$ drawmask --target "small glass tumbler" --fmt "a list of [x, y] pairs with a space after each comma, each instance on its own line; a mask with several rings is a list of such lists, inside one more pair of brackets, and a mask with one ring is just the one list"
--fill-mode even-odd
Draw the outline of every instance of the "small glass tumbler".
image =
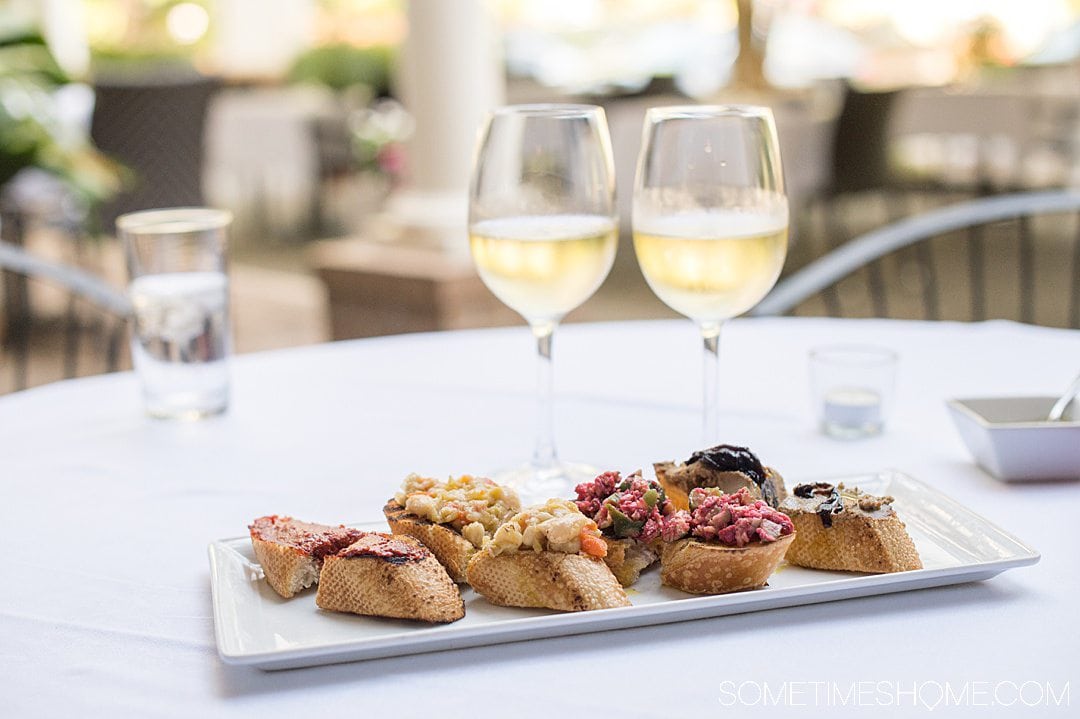
[[131, 343], [133, 365], [141, 382], [147, 413], [156, 418], [197, 419], [223, 412], [228, 405], [229, 387], [227, 359], [230, 352], [229, 285], [226, 269], [226, 233], [233, 217], [229, 212], [207, 208], [177, 208], [136, 212], [119, 217], [116, 223], [125, 251], [130, 278], [128, 290], [133, 307], [134, 321]]
[[882, 432], [887, 414], [892, 404], [897, 361], [897, 354], [885, 348], [853, 345], [838, 345], [813, 349], [810, 353], [810, 368], [812, 395], [822, 431], [829, 436], [840, 439], [857, 439], [877, 435]]

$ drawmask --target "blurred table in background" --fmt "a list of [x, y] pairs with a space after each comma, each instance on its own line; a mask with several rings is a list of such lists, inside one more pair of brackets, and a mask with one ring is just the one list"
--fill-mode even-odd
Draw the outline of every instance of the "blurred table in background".
[[437, 247], [427, 247], [353, 239], [320, 241], [309, 250], [309, 262], [326, 285], [329, 294], [330, 316], [333, 339], [343, 339], [415, 332], [520, 324], [519, 316], [500, 302], [482, 283], [468, 254], [453, 253]]
[[938, 188], [980, 194], [1072, 185], [1080, 182], [1080, 96], [1073, 86], [1056, 90], [1020, 86], [958, 87], [943, 88], [913, 88], [903, 92], [896, 103], [890, 129], [894, 151], [893, 157], [900, 180], [930, 183]]

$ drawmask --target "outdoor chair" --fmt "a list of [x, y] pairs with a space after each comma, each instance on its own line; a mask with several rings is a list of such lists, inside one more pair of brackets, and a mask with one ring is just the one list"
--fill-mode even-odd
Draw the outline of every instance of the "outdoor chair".
[[202, 180], [206, 118], [209, 104], [220, 83], [215, 79], [177, 71], [170, 73], [164, 72], [97, 80], [94, 89], [96, 98], [90, 133], [96, 146], [125, 165], [133, 174], [131, 186], [101, 207], [100, 222], [104, 230], [111, 231], [116, 217], [126, 212], [163, 207], [203, 205]]
[[[801, 263], [809, 254], [827, 252], [856, 234], [859, 227], [867, 227], [865, 216], [873, 222], [889, 222], [904, 215], [903, 197], [895, 183], [889, 156], [891, 120], [902, 91], [863, 91], [845, 83], [839, 112], [827, 142], [827, 170], [822, 184], [798, 202], [794, 210], [792, 234], [800, 242], [792, 248], [794, 261]], [[852, 217], [852, 207], [858, 208], [858, 217]]]
[[1080, 191], [1057, 190], [993, 196], [958, 203], [890, 224], [857, 237], [812, 262], [781, 281], [750, 314], [760, 316], [789, 314], [941, 320], [978, 320], [1002, 318], [1043, 325], [1080, 328]]
[[[10, 242], [0, 242], [0, 269], [4, 278], [4, 301], [1, 305], [9, 314], [0, 351], [0, 394], [5, 388], [18, 390], [43, 381], [41, 376], [31, 376], [30, 366], [31, 353], [61, 360], [60, 374], [65, 378], [119, 369], [123, 336], [131, 313], [130, 303], [125, 295], [95, 276], [81, 269], [46, 260]], [[51, 335], [46, 335], [47, 321], [29, 308], [29, 292], [25, 282], [12, 282], [13, 278], [41, 279], [62, 289], [64, 309], [59, 334], [59, 358]], [[87, 313], [84, 305], [92, 306], [95, 312]], [[62, 378], [52, 375], [49, 380]]]

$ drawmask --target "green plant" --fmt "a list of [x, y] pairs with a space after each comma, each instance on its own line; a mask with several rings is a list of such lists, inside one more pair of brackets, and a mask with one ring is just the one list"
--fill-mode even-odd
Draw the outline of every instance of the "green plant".
[[305, 82], [322, 84], [338, 92], [360, 84], [369, 88], [374, 97], [388, 95], [393, 51], [386, 47], [373, 47], [361, 48], [347, 44], [341, 43], [317, 47], [300, 54], [287, 75], [291, 82]]
[[40, 32], [0, 14], [0, 186], [26, 167], [37, 167], [56, 176], [88, 205], [105, 201], [119, 189], [121, 175], [119, 166], [101, 154], [93, 147], [85, 133], [63, 122], [58, 114], [55, 96], [57, 89], [71, 81], [57, 63]]
[[384, 175], [392, 184], [400, 181], [406, 169], [404, 143], [411, 135], [414, 129], [414, 120], [401, 104], [391, 99], [385, 99], [351, 114], [348, 121], [351, 137], [351, 147], [354, 160], [359, 170]]

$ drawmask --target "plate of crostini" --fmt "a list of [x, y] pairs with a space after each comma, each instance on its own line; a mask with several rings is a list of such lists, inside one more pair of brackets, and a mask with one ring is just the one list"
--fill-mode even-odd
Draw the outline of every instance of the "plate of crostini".
[[929, 486], [896, 470], [785, 486], [782, 477], [743, 448], [723, 445], [698, 452], [684, 463], [657, 463], [654, 479], [608, 472], [576, 488], [577, 498], [558, 498], [523, 508], [512, 491], [470, 476], [438, 480], [411, 475], [384, 507], [385, 521], [321, 526], [278, 515], [255, 519], [247, 536], [217, 540], [208, 547], [218, 653], [226, 663], [275, 670], [429, 652], [691, 620], [984, 580], [1009, 569], [1039, 562], [1039, 554], [1012, 535]]

